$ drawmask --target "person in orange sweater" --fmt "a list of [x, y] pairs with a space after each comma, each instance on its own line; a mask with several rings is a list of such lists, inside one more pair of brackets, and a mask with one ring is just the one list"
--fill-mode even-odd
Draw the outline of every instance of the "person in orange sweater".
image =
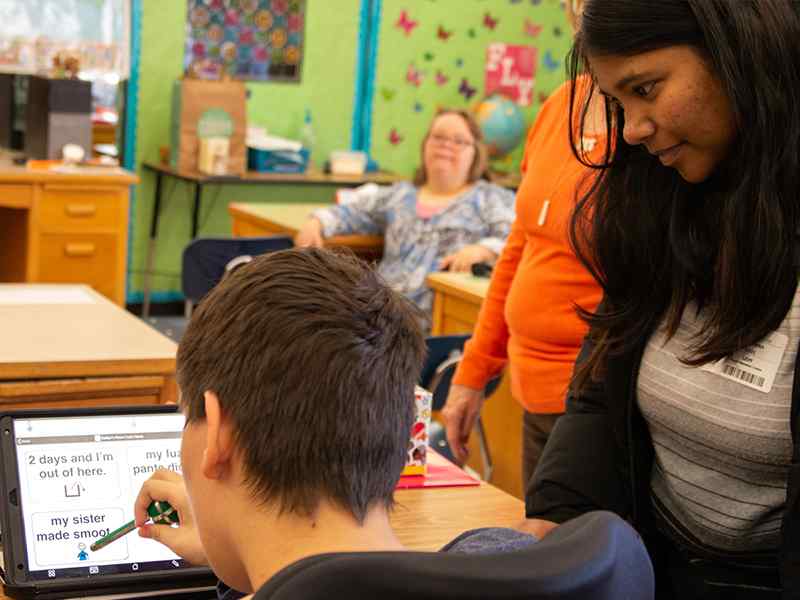
[[[508, 363], [513, 397], [524, 407], [522, 462], [523, 486], [527, 485], [551, 430], [565, 408], [565, 397], [573, 366], [588, 327], [575, 311], [575, 305], [592, 312], [602, 298], [601, 288], [575, 256], [568, 239], [568, 224], [577, 197], [590, 183], [591, 170], [579, 162], [572, 152], [569, 139], [569, 106], [571, 83], [567, 82], [557, 89], [543, 105], [528, 135], [521, 167], [522, 177], [516, 200], [516, 218], [503, 251], [493, 270], [491, 283], [472, 337], [467, 343], [442, 413], [449, 443], [456, 459], [462, 462], [468, 457], [467, 442], [484, 400], [482, 390]], [[601, 102], [595, 102], [582, 137], [583, 159], [595, 162], [602, 160], [605, 146], [604, 125], [605, 113]], [[587, 76], [575, 89], [578, 94], [584, 93], [592, 82]], [[567, 7], [579, 12], [581, 2], [572, 2]]]

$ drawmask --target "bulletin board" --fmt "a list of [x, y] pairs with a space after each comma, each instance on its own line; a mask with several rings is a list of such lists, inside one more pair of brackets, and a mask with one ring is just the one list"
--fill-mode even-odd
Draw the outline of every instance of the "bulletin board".
[[[441, 107], [472, 108], [485, 97], [487, 78], [487, 50], [493, 44], [501, 43], [526, 56], [535, 56], [533, 84], [528, 104], [520, 105], [529, 128], [543, 102], [565, 79], [564, 61], [571, 44], [572, 32], [566, 18], [563, 1], [557, 0], [382, 0], [371, 121], [371, 154], [383, 169], [410, 175], [419, 163], [421, 141], [434, 114]], [[500, 159], [492, 166], [503, 171], [517, 171], [523, 150], [522, 143], [513, 151]]]
[[301, 77], [304, 40], [305, 0], [187, 0], [186, 44], [184, 62], [185, 70], [194, 72], [196, 76], [211, 79], [219, 79], [226, 75], [236, 79], [260, 81], [282, 81], [299, 82]]

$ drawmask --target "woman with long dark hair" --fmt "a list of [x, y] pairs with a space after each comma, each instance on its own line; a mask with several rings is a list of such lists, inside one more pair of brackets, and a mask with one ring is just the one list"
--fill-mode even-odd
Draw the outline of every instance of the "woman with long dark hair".
[[[602, 285], [605, 297], [596, 312], [583, 314], [591, 328], [577, 363], [565, 414], [554, 430], [527, 496], [528, 529], [542, 535], [561, 522], [590, 510], [608, 509], [630, 518], [648, 543], [656, 569], [659, 594], [666, 598], [781, 598], [800, 598], [800, 377], [795, 377], [800, 339], [800, 298], [798, 291], [800, 203], [800, 3], [782, 0], [587, 0], [569, 64], [573, 79], [587, 68], [605, 99], [610, 146], [591, 192], [579, 200], [571, 222], [571, 238], [577, 254]], [[570, 111], [583, 110], [576, 100]]]

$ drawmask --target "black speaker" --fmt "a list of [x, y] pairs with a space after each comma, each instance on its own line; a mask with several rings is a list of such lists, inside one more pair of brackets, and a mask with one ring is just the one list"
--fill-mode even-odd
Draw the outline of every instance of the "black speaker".
[[0, 74], [0, 147], [12, 148], [12, 136], [14, 116], [14, 80], [12, 75], [8, 74]]
[[91, 85], [88, 81], [61, 79], [50, 79], [34, 76], [29, 81], [26, 109], [25, 151], [29, 157], [39, 159], [60, 159], [63, 145], [70, 143], [82, 146], [87, 157], [91, 155]]

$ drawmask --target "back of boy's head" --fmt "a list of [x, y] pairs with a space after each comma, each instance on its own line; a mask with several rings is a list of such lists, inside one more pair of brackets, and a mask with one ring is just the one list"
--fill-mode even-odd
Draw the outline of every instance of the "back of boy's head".
[[376, 503], [391, 508], [394, 488], [404, 465], [414, 409], [414, 386], [418, 379], [425, 349], [418, 310], [406, 298], [389, 288], [371, 268], [354, 257], [321, 249], [303, 248], [266, 254], [230, 273], [198, 306], [178, 349], [177, 374], [182, 403], [188, 421], [205, 418], [203, 393], [209, 389], [218, 395], [223, 412], [232, 420], [249, 487], [256, 502], [275, 503], [284, 511], [311, 517], [321, 501], [329, 501], [350, 512], [359, 523]]

